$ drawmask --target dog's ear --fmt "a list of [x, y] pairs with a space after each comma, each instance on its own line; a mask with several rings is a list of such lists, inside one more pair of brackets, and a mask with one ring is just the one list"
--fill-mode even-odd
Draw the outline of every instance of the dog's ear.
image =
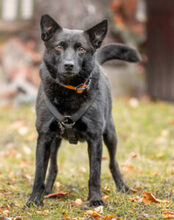
[[107, 31], [108, 23], [107, 19], [104, 20], [93, 27], [89, 29], [86, 31], [84, 32], [88, 35], [91, 42], [94, 48], [96, 48], [96, 49], [100, 47], [106, 35]]
[[53, 35], [57, 30], [62, 30], [62, 27], [59, 25], [58, 25], [56, 21], [48, 15], [43, 15], [41, 18], [40, 24], [41, 30], [41, 39], [44, 41], [48, 41]]

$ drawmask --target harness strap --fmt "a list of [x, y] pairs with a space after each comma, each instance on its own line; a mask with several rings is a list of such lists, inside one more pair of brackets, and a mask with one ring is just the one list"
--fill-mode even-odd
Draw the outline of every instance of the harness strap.
[[69, 142], [73, 144], [77, 144], [78, 142], [78, 138], [77, 138], [75, 133], [73, 129], [73, 127], [77, 121], [81, 118], [92, 104], [96, 98], [97, 92], [93, 95], [93, 96], [91, 100], [87, 102], [84, 102], [84, 103], [80, 109], [76, 112], [70, 116], [71, 115], [62, 115], [58, 110], [50, 101], [44, 92], [44, 100], [49, 110], [55, 118], [56, 118], [59, 123], [60, 129], [61, 127], [61, 132], [62, 134], [66, 131], [68, 138]]

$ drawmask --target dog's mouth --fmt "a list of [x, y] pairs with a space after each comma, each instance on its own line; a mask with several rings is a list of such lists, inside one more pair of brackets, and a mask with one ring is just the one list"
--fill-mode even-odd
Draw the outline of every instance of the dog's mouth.
[[75, 77], [79, 74], [72, 72], [61, 72], [63, 73], [59, 74], [56, 80], [58, 83], [69, 84], [70, 84], [77, 78]]
[[71, 78], [75, 76], [77, 74], [73, 72], [65, 72], [62, 74], [64, 78]]

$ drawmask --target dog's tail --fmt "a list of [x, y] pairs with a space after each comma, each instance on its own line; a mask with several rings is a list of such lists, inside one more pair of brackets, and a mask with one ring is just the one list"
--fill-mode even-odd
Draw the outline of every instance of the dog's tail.
[[139, 53], [136, 49], [134, 49], [122, 44], [113, 43], [102, 47], [97, 50], [97, 54], [96, 54], [99, 64], [102, 64], [106, 62], [106, 61], [113, 60], [113, 59], [125, 61], [130, 62], [141, 62], [142, 60], [142, 59]]

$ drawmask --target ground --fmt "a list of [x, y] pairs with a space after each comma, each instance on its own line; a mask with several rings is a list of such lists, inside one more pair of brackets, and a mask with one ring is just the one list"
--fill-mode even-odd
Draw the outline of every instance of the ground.
[[[114, 100], [113, 113], [118, 135], [118, 146], [117, 157], [126, 183], [137, 192], [126, 194], [116, 191], [111, 175], [108, 168], [108, 155], [105, 147], [104, 147], [101, 178], [102, 182], [102, 193], [104, 197], [106, 205], [96, 210], [90, 207], [87, 201], [88, 187], [88, 165], [87, 148], [86, 144], [70, 145], [66, 142], [63, 143], [59, 153], [59, 173], [54, 188], [54, 192], [59, 189], [63, 192], [71, 192], [67, 195], [54, 198], [45, 199], [43, 207], [34, 207], [22, 209], [28, 198], [31, 192], [34, 175], [35, 163], [36, 130], [34, 125], [35, 117], [34, 109], [33, 105], [14, 106], [5, 106], [0, 109], [0, 169], [0, 213], [1, 219], [9, 218], [13, 217], [18, 219], [93, 219], [98, 214], [106, 219], [112, 216], [116, 219], [163, 219], [165, 212], [174, 211], [174, 152], [173, 148], [174, 144], [174, 105], [168, 103], [160, 102], [153, 103], [147, 100], [139, 101], [135, 99], [122, 98]], [[152, 193], [157, 200], [148, 198], [146, 192]]]

